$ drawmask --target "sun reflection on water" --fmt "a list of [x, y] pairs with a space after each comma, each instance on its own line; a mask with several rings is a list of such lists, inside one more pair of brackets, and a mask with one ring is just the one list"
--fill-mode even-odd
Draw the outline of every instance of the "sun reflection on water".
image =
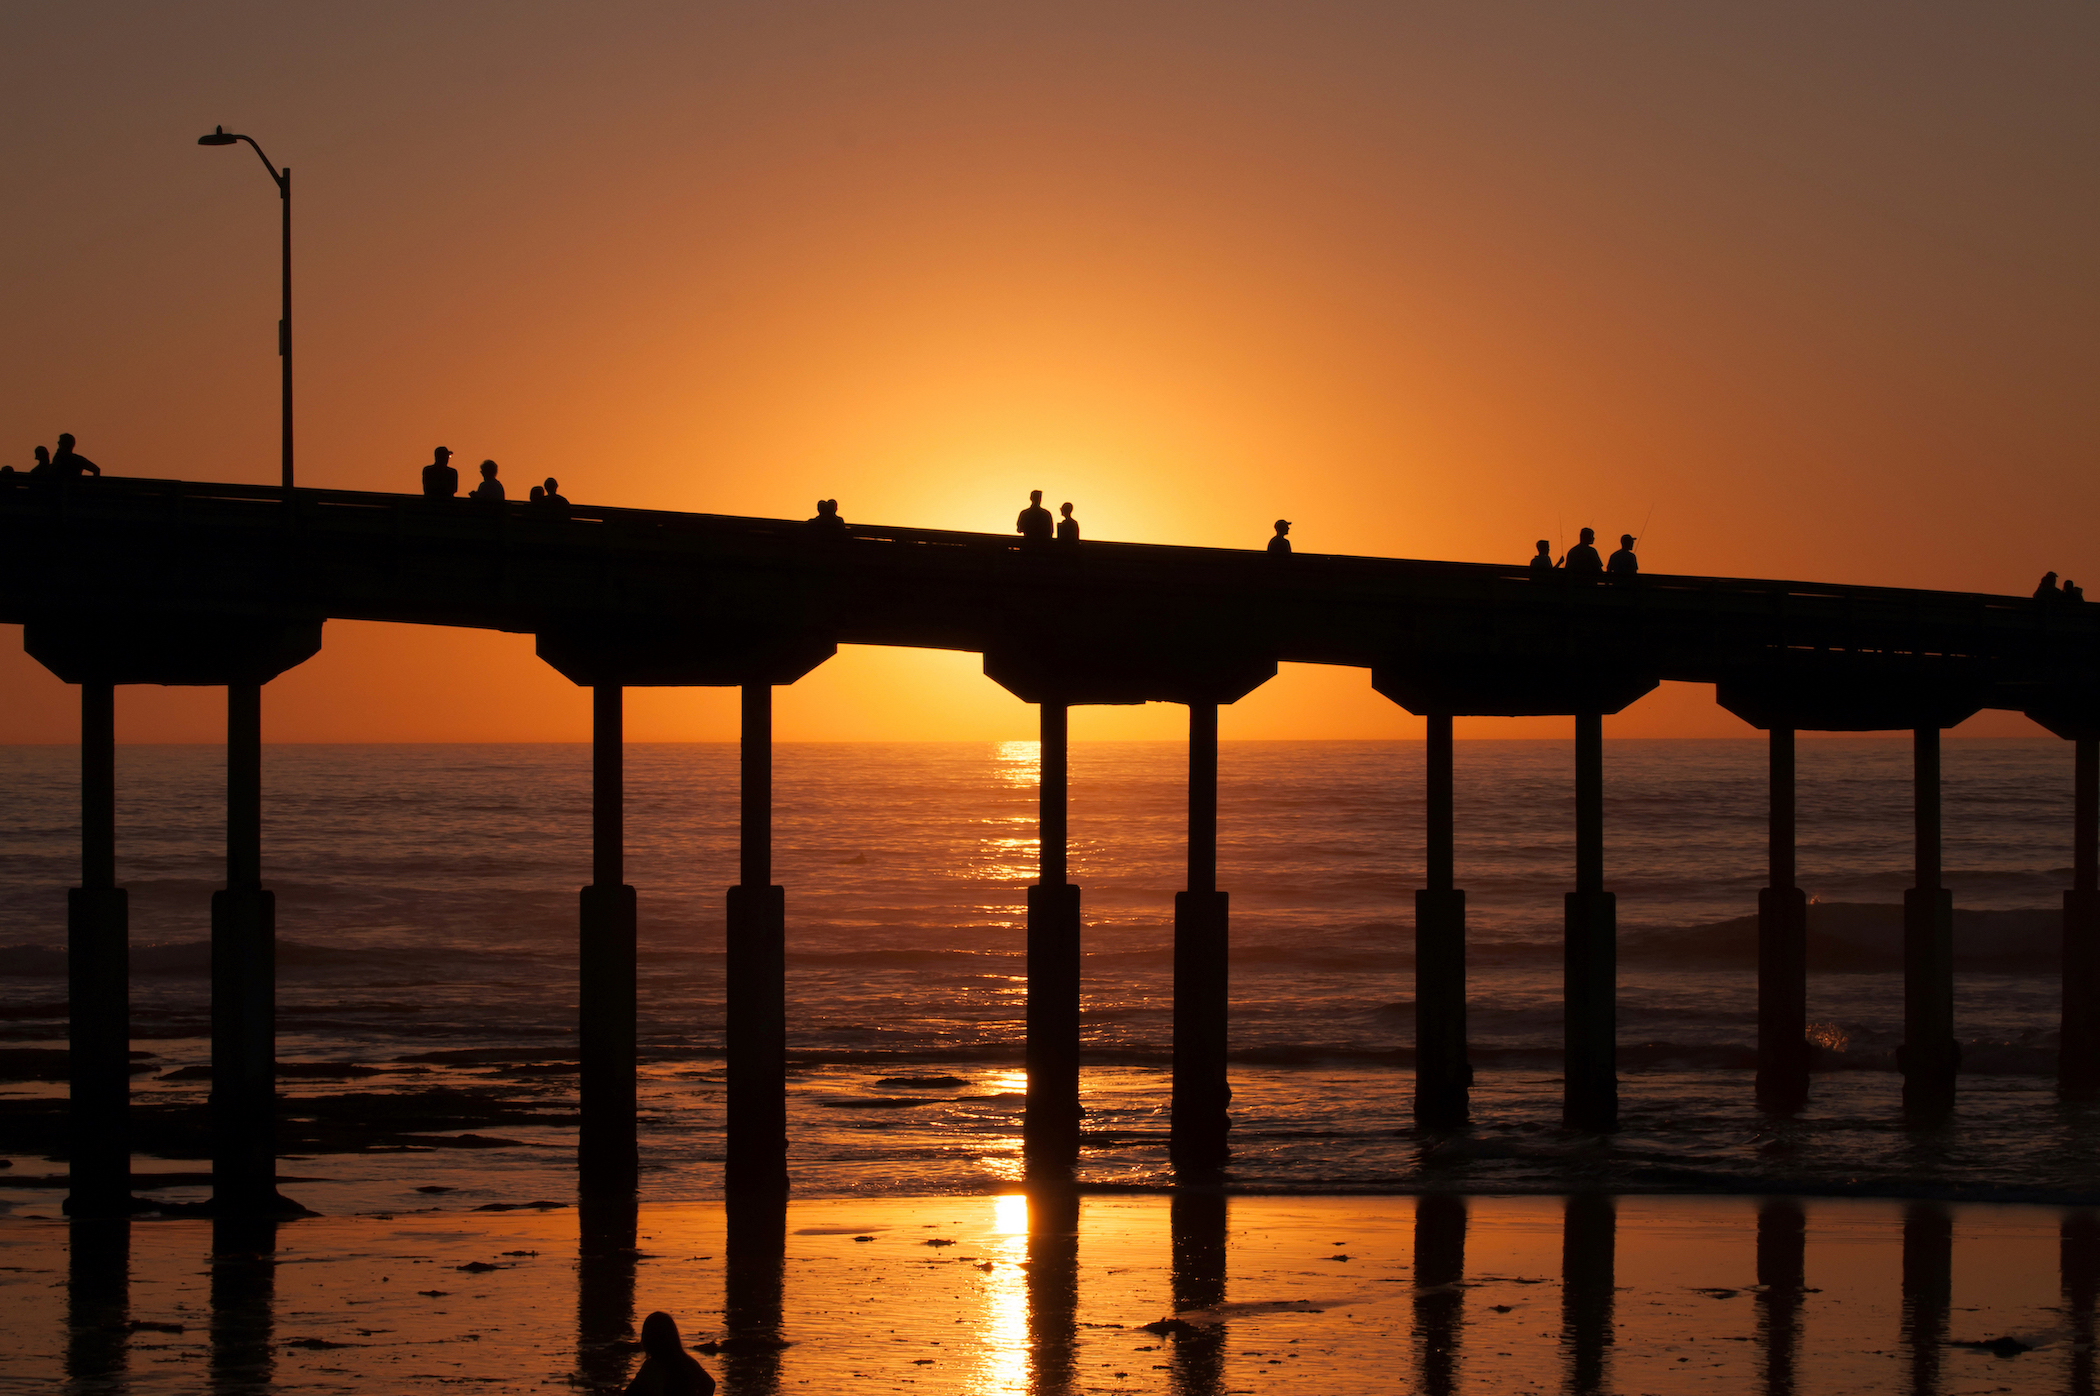
[[995, 778], [1007, 786], [1032, 786], [1037, 783], [1039, 763], [1039, 741], [1007, 741], [995, 744], [994, 757]]
[[1022, 1194], [1007, 1194], [994, 1198], [993, 1240], [984, 1264], [988, 1266], [981, 1289], [983, 1352], [981, 1373], [970, 1390], [990, 1396], [994, 1393], [1025, 1393], [1029, 1382], [1028, 1310], [1025, 1268], [1028, 1225], [1028, 1198]]

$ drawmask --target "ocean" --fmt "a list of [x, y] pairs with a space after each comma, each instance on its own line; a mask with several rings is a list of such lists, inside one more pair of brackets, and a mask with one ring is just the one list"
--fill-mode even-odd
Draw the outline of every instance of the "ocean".
[[[1619, 912], [1622, 1133], [1604, 1142], [1559, 1129], [1560, 899], [1573, 883], [1572, 745], [1464, 740], [1457, 749], [1457, 880], [1468, 891], [1475, 1126], [1455, 1136], [1419, 1134], [1411, 1126], [1412, 893], [1422, 879], [1421, 743], [1225, 743], [1220, 756], [1220, 885], [1232, 894], [1233, 1187], [1250, 1192], [1792, 1192], [2072, 1203], [2100, 1197], [2100, 1111], [2055, 1092], [2058, 905], [2070, 878], [2071, 770], [2067, 745], [2041, 739], [1945, 743], [1946, 864], [1956, 901], [1961, 1104], [1943, 1125], [1905, 1128], [1891, 1056], [1901, 1028], [1900, 902], [1912, 859], [1908, 740], [1834, 738], [1800, 743], [1800, 879], [1811, 895], [1810, 1035], [1821, 1046], [1810, 1108], [1790, 1121], [1754, 1107], [1754, 906], [1764, 878], [1765, 748], [1759, 739], [1606, 742], [1606, 872]], [[265, 748], [265, 872], [278, 912], [287, 1193], [324, 1212], [406, 1208], [444, 1188], [448, 1204], [507, 1205], [572, 1195], [577, 888], [589, 879], [589, 748], [583, 745], [281, 746]], [[783, 744], [775, 750], [775, 876], [787, 892], [791, 1167], [798, 1197], [994, 1193], [1019, 1178], [1024, 890], [1035, 871], [1035, 744]], [[1165, 1185], [1173, 894], [1184, 885], [1185, 750], [1174, 743], [1079, 743], [1071, 751], [1072, 879], [1084, 889], [1085, 1183], [1106, 1188]], [[628, 747], [628, 872], [640, 905], [643, 1198], [658, 1203], [718, 1197], [721, 1167], [724, 889], [736, 879], [737, 750], [730, 743]], [[198, 1116], [208, 1069], [208, 901], [223, 872], [223, 751], [203, 745], [118, 749], [118, 878], [131, 894], [141, 1171], [203, 1168]], [[0, 1091], [12, 1183], [62, 1172], [54, 1125], [63, 1098], [65, 889], [78, 880], [78, 765], [70, 747], [0, 748]], [[56, 1205], [50, 1190], [1, 1192], [11, 1207]], [[195, 1181], [157, 1196], [201, 1198]]]

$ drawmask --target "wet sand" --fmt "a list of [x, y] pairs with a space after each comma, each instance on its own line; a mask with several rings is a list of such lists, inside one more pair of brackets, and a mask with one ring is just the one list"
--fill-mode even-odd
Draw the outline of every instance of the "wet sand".
[[[244, 1227], [161, 1219], [112, 1224], [0, 1218], [0, 1390], [111, 1392], [619, 1389], [638, 1360], [631, 1341], [650, 1309], [671, 1311], [708, 1366], [729, 1393], [860, 1390], [964, 1393], [1579, 1392], [2093, 1391], [2093, 1303], [2100, 1290], [2100, 1225], [2087, 1213], [2026, 1206], [1712, 1197], [1264, 1197], [1010, 1194], [1003, 1196], [812, 1200], [728, 1218], [719, 1203], [650, 1204], [633, 1221], [563, 1208], [496, 1213], [445, 1209]], [[2003, 1337], [2024, 1349], [2006, 1357], [1973, 1345]]]

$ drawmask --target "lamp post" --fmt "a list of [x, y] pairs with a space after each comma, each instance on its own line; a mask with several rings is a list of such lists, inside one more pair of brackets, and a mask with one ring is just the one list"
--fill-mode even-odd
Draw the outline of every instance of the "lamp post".
[[242, 134], [226, 133], [222, 126], [198, 139], [199, 146], [228, 146], [244, 141], [254, 149], [277, 186], [282, 204], [282, 315], [279, 328], [279, 349], [282, 365], [282, 485], [288, 496], [294, 485], [291, 230], [291, 184], [289, 167], [281, 170], [272, 165], [255, 139]]

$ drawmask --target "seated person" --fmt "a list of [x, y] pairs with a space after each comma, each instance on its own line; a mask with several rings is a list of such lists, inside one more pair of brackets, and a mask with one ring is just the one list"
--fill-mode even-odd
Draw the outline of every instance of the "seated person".
[[838, 511], [838, 501], [834, 499], [821, 499], [816, 502], [817, 514], [807, 521], [807, 525], [814, 531], [822, 534], [843, 537], [846, 533], [846, 526]]
[[1572, 573], [1593, 576], [1602, 572], [1603, 563], [1594, 545], [1595, 534], [1592, 528], [1584, 527], [1580, 531], [1578, 544], [1569, 549], [1563, 560], [1563, 568]]
[[497, 463], [490, 459], [482, 462], [480, 466], [481, 481], [469, 494], [468, 498], [487, 503], [501, 503], [505, 497], [504, 489], [497, 477]]
[[659, 1311], [648, 1315], [643, 1324], [640, 1341], [644, 1361], [626, 1391], [626, 1396], [711, 1396], [716, 1390], [715, 1382], [698, 1361], [685, 1351], [674, 1320], [666, 1313]]

